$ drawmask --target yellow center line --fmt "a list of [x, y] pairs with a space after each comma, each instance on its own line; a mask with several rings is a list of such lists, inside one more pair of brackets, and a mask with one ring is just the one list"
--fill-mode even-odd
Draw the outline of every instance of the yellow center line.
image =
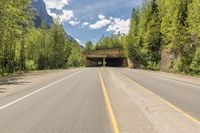
[[195, 122], [195, 123], [200, 125], [200, 121], [189, 114], [185, 112], [171, 103], [164, 99], [158, 95], [154, 93], [148, 89], [144, 87], [130, 78], [126, 75], [121, 73], [122, 72], [116, 72], [118, 73], [128, 80], [137, 84], [140, 86], [142, 86], [143, 89], [149, 93], [157, 98], [161, 101], [168, 105], [177, 111], [182, 114], [187, 118], [192, 121]]
[[113, 111], [109, 97], [107, 91], [103, 78], [101, 73], [100, 69], [98, 70], [99, 74], [102, 87], [103, 94], [106, 106], [110, 120], [113, 127], [114, 133], [120, 133], [117, 121]]

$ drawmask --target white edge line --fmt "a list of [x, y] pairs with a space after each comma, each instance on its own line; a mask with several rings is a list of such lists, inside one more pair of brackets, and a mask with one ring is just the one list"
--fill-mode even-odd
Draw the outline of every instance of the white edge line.
[[46, 89], [51, 86], [60, 82], [77, 74], [85, 70], [81, 70], [81, 71], [76, 72], [69, 75], [65, 77], [54, 82], [39, 89], [35, 91], [24, 96], [9, 103], [0, 107], [0, 111], [1, 110], [14, 104], [24, 99], [37, 93]]
[[[191, 87], [200, 88], [200, 86], [196, 85], [192, 85], [192, 83], [187, 83], [183, 81], [177, 81], [176, 79], [172, 79], [165, 77], [161, 76], [163, 75], [159, 75], [157, 76], [159, 77], [155, 77], [158, 75], [155, 74], [153, 74], [154, 76], [147, 74], [149, 76], [154, 78], [166, 80], [177, 83], [184, 85], [190, 86]], [[142, 74], [144, 74], [143, 72]], [[137, 71], [136, 72], [137, 74]]]
[[190, 86], [191, 87], [200, 88], [200, 86], [196, 85], [193, 85], [189, 83], [185, 83], [184, 81], [182, 82], [183, 81], [179, 81], [171, 79], [170, 79], [163, 77], [153, 77], [156, 78], [162, 79], [166, 80], [177, 83], [184, 85]]

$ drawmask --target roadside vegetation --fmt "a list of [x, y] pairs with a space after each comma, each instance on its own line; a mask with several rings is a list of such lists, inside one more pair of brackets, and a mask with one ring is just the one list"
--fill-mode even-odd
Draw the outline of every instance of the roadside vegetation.
[[95, 43], [97, 44], [93, 44], [92, 41], [90, 41], [86, 42], [85, 47], [85, 51], [90, 52], [90, 51], [99, 50], [111, 49], [115, 49], [120, 48], [118, 49], [123, 49], [123, 43], [124, 43], [123, 41], [124, 35], [117, 34], [119, 35], [103, 36]]
[[0, 3], [0, 75], [4, 75], [10, 73], [14, 73], [31, 70], [57, 69], [62, 68], [83, 66], [85, 61], [82, 55], [82, 50], [78, 43], [74, 41], [69, 40], [66, 36], [66, 34], [62, 25], [57, 19], [52, 26], [46, 26], [43, 21], [38, 29], [34, 25], [34, 19], [35, 15], [30, 6], [30, 0], [1, 0]]
[[104, 37], [104, 36], [96, 43], [95, 50], [111, 49], [119, 48], [123, 48], [123, 44], [122, 39], [123, 36], [119, 34], [117, 35], [113, 35], [109, 37], [109, 36]]
[[[123, 48], [126, 52], [127, 56], [131, 59], [133, 63], [135, 68], [141, 68], [153, 70], [160, 70], [162, 65], [169, 65], [168, 71], [179, 72], [189, 74], [196, 75], [200, 74], [200, 0], [143, 0], [142, 6], [140, 7], [133, 8], [130, 26], [130, 30], [128, 35], [115, 35], [108, 37], [104, 37], [97, 42], [95, 49]], [[167, 62], [161, 60], [164, 58], [171, 60]], [[163, 55], [167, 56], [166, 58]]]
[[198, 0], [144, 0], [141, 9], [138, 8], [134, 8], [132, 13], [130, 29], [129, 35], [126, 38], [125, 44], [128, 55], [134, 63], [143, 65], [147, 69], [159, 70], [160, 68], [162, 58], [167, 58], [162, 56], [162, 53], [165, 53], [165, 50], [169, 52], [167, 59], [172, 57], [169, 70], [173, 71], [186, 73], [191, 74], [200, 74], [200, 41], [199, 43], [200, 35], [200, 1]]
[[[133, 9], [130, 21], [130, 30], [128, 35], [119, 34], [110, 36], [103, 36], [95, 45], [90, 41], [86, 43], [85, 51], [89, 51], [106, 49], [121, 48], [125, 50], [127, 57], [129, 57], [133, 63], [135, 68], [141, 68], [153, 70], [161, 70], [163, 65], [169, 66], [168, 71], [178, 72], [196, 75], [200, 74], [200, 0], [143, 0], [142, 6], [133, 8]], [[30, 0], [9, 1], [5, 0], [1, 0], [0, 5], [0, 75], [4, 75], [8, 73], [13, 73], [32, 70], [57, 69], [62, 68], [84, 66], [85, 60], [82, 54], [83, 50], [77, 42], [67, 39], [63, 26], [57, 19], [52, 26], [47, 26], [43, 21], [38, 29], [34, 25], [34, 17], [36, 16], [30, 7]], [[164, 58], [165, 58], [169, 61], [165, 62]]]

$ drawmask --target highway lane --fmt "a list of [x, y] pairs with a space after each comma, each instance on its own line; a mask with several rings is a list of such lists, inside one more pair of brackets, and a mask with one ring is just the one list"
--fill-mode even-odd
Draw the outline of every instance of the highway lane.
[[193, 82], [179, 80], [172, 77], [166, 77], [166, 76], [151, 72], [139, 70], [135, 70], [122, 68], [115, 68], [114, 71], [117, 71], [125, 75], [132, 80], [135, 81], [147, 89], [156, 94], [167, 101], [174, 105], [188, 114], [197, 119], [200, 120], [200, 88], [199, 83], [191, 83]]
[[[84, 69], [80, 72], [74, 72], [74, 74], [70, 76], [70, 74], [60, 80], [58, 79], [49, 85], [45, 87], [40, 87], [34, 86], [33, 92], [27, 91], [21, 92], [0, 100], [0, 132], [3, 133], [68, 133], [111, 133], [113, 129], [110, 123], [107, 110], [102, 91], [98, 70], [97, 68], [87, 68], [89, 69]], [[8, 104], [12, 101], [10, 100], [17, 101], [12, 104]], [[23, 98], [18, 101], [15, 100], [21, 98]]]
[[[160, 73], [122, 68], [80, 68], [82, 69], [67, 70], [62, 73], [48, 74], [43, 78], [37, 77], [34, 83], [27, 84], [28, 88], [27, 89], [23, 89], [5, 97], [0, 98], [0, 133], [84, 133], [112, 133], [125, 132], [129, 133], [136, 132], [147, 133], [145, 132], [156, 133], [170, 133], [186, 132], [197, 133], [200, 131], [200, 127], [199, 123], [185, 117], [184, 113], [181, 112], [170, 106], [158, 98], [154, 95], [152, 95], [143, 89], [144, 87], [197, 119], [199, 119], [200, 109], [199, 103], [200, 89], [198, 81], [190, 82], [193, 80], [184, 81], [181, 79], [174, 76], [169, 76]], [[42, 82], [37, 82], [39, 78]]]

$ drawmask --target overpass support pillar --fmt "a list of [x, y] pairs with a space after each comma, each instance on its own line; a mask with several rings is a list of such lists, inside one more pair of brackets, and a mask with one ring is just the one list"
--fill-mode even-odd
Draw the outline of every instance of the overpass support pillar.
[[131, 58], [127, 58], [128, 67], [131, 68], [133, 68], [133, 62], [129, 59]]
[[106, 61], [104, 56], [103, 58], [103, 67], [107, 66], [106, 65]]

